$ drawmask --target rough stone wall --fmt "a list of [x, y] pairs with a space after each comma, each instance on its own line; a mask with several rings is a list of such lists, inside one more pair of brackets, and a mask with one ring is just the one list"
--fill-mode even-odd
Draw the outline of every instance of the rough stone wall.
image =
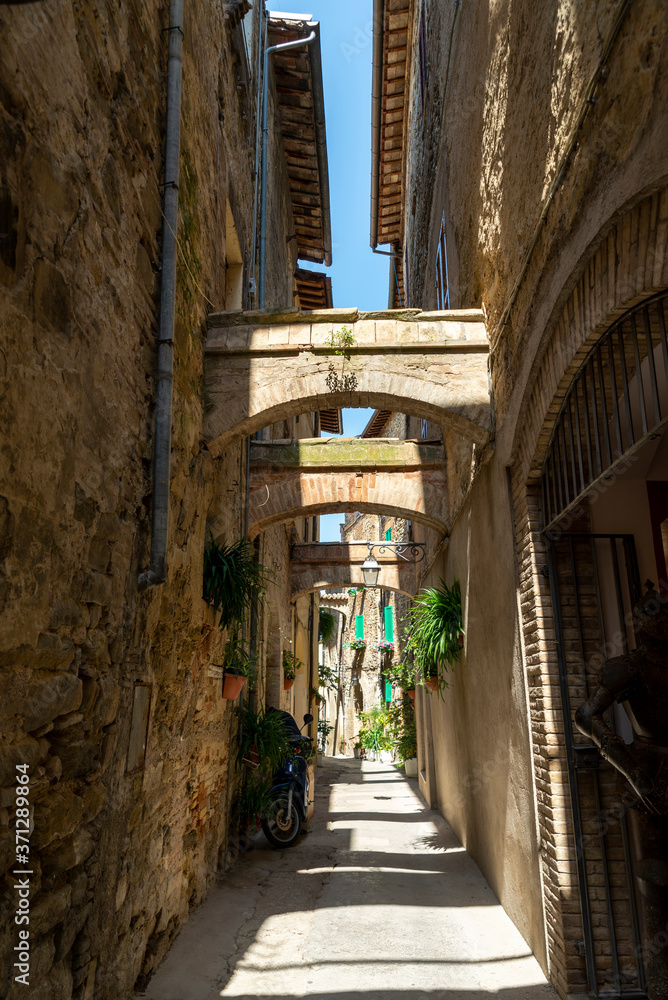
[[[660, 0], [629, 4], [593, 102], [587, 105], [586, 88], [599, 63], [623, 3], [605, 0], [583, 7], [563, 1], [537, 9], [529, 0], [503, 0], [491, 6], [466, 7], [427, 0], [429, 78], [424, 112], [420, 103], [416, 32], [412, 32], [414, 52], [407, 148], [405, 244], [407, 248], [413, 306], [434, 307], [436, 299], [433, 277], [442, 213], [446, 218], [452, 308], [485, 307], [492, 346], [497, 418], [519, 403], [517, 381], [526, 378], [557, 301], [565, 294], [581, 256], [591, 254], [601, 231], [636, 198], [655, 189], [665, 179], [668, 11]], [[511, 295], [579, 114], [586, 105], [588, 111], [574, 151], [557, 189], [503, 336], [495, 329]]]
[[[229, 541], [240, 535], [241, 450], [234, 444], [214, 464], [201, 448], [203, 327], [206, 310], [224, 306], [223, 247], [226, 195], [233, 188], [242, 244], [250, 243], [251, 167], [234, 60], [222, 7], [198, 0], [186, 5], [172, 469], [168, 584], [138, 596], [137, 573], [146, 566], [149, 529], [153, 382], [159, 265], [167, 5], [155, 3], [115, 5], [105, 2], [3, 8], [0, 77], [0, 199], [10, 232], [0, 245], [1, 400], [4, 436], [0, 464], [2, 532], [0, 622], [4, 846], [17, 762], [29, 763], [34, 806], [30, 994], [37, 998], [124, 997], [149, 974], [215, 875], [225, 838], [231, 706], [222, 700], [217, 672], [222, 641], [200, 596], [205, 527], [212, 506]], [[152, 685], [145, 767], [126, 775], [134, 682]], [[289, 265], [284, 250], [291, 223], [279, 198], [269, 242], [282, 250], [269, 261], [272, 302], [287, 302]], [[4, 873], [1, 994], [13, 999], [23, 988], [11, 982], [13, 876]], [[4, 849], [3, 873], [13, 860]]]

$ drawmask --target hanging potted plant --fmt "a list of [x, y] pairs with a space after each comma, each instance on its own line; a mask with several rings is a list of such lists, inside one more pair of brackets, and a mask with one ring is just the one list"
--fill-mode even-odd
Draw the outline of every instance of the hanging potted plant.
[[463, 636], [461, 594], [459, 583], [455, 580], [450, 588], [441, 579], [439, 588], [427, 588], [418, 594], [410, 610], [411, 629], [407, 647], [413, 652], [420, 682], [433, 691], [441, 691], [449, 686], [444, 674], [453, 667], [461, 655], [460, 636]]
[[406, 695], [413, 700], [415, 696], [416, 670], [414, 665], [405, 661], [400, 661], [397, 663], [388, 665], [384, 668], [383, 673], [384, 677], [391, 683], [401, 688]]
[[319, 613], [319, 641], [325, 646], [330, 646], [335, 636], [337, 624], [335, 615], [328, 608], [320, 608]]
[[323, 697], [319, 691], [316, 687], [311, 687], [311, 695], [314, 700], [318, 706], [324, 701]]
[[284, 680], [284, 690], [290, 690], [294, 683], [297, 671], [303, 666], [302, 661], [298, 658], [290, 650], [284, 650], [282, 656], [282, 661]]
[[223, 679], [223, 698], [235, 701], [246, 683], [247, 678], [254, 675], [256, 666], [256, 658], [251, 656], [244, 648], [237, 631], [228, 640], [224, 648], [223, 661], [224, 674]]
[[203, 582], [203, 597], [212, 606], [214, 613], [219, 614], [219, 625], [221, 629], [240, 625], [244, 620], [254, 601], [260, 598], [264, 592], [268, 572], [266, 568], [257, 562], [255, 549], [247, 539], [241, 539], [228, 547], [223, 540], [220, 545], [215, 542], [212, 534], [204, 553]]

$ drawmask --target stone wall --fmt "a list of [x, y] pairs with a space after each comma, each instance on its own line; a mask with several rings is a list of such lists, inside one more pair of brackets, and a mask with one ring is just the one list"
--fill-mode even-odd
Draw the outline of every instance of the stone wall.
[[[4, 51], [0, 75], [0, 197], [10, 233], [0, 244], [0, 417], [4, 430], [1, 467], [0, 664], [3, 670], [1, 820], [5, 846], [16, 763], [28, 763], [32, 780], [31, 997], [60, 999], [125, 997], [149, 975], [224, 861], [230, 788], [230, 739], [234, 737], [231, 705], [220, 698], [221, 638], [201, 597], [205, 525], [214, 507], [221, 534], [236, 540], [243, 527], [243, 452], [234, 442], [214, 463], [201, 446], [203, 326], [207, 310], [224, 308], [226, 199], [232, 201], [240, 245], [250, 246], [253, 201], [246, 98], [237, 85], [238, 66], [222, 7], [197, 0], [185, 6], [178, 280], [168, 583], [139, 596], [136, 577], [147, 565], [151, 498], [152, 399], [160, 258], [162, 158], [167, 5], [100, 3], [4, 7], [0, 17]], [[290, 261], [284, 248], [292, 225], [281, 193], [271, 219], [268, 285], [272, 304], [288, 302]], [[148, 737], [144, 767], [127, 774], [134, 689], [137, 682], [151, 686]], [[10, 920], [14, 875], [3, 874], [0, 993], [11, 999], [24, 988], [10, 983], [15, 927]], [[2, 872], [7, 873], [13, 858], [4, 848]], [[271, 170], [270, 185], [280, 185], [280, 171]]]

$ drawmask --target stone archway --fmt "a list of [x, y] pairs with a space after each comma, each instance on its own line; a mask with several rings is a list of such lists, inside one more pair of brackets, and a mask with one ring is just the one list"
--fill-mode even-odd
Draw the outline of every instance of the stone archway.
[[[291, 562], [291, 602], [308, 593], [323, 589], [364, 586], [364, 582], [361, 567], [368, 554], [367, 544], [363, 542], [343, 543], [310, 543], [298, 544], [293, 547]], [[374, 555], [382, 567], [377, 586], [384, 590], [394, 591], [410, 598], [414, 596], [419, 586], [421, 563], [408, 562], [399, 558], [389, 549], [385, 552], [375, 551]]]
[[521, 606], [528, 609], [523, 616], [523, 634], [534, 750], [534, 764], [539, 802], [538, 819], [544, 858], [544, 891], [552, 916], [547, 922], [547, 939], [551, 965], [562, 970], [566, 990], [580, 993], [583, 989], [583, 958], [566, 947], [562, 928], [573, 924], [574, 914], [564, 906], [564, 901], [581, 899], [573, 844], [573, 823], [568, 795], [570, 785], [558, 692], [560, 680], [557, 644], [554, 631], [555, 611], [548, 582], [542, 570], [548, 563], [547, 542], [540, 529], [538, 482], [562, 401], [588, 353], [611, 325], [631, 308], [668, 287], [668, 188], [642, 199], [622, 215], [603, 240], [599, 238], [545, 345], [517, 425], [512, 472], [516, 547], [518, 556]]
[[449, 517], [449, 497], [444, 449], [440, 444], [424, 442], [345, 439], [313, 440], [292, 442], [253, 442], [251, 450], [251, 473], [249, 487], [249, 521], [251, 538], [274, 524], [298, 518], [333, 512], [366, 512], [387, 514], [418, 522], [434, 530], [442, 538], [447, 532]]
[[[428, 313], [412, 310], [362, 314], [356, 310], [325, 310], [318, 313], [276, 312], [230, 313], [211, 316], [205, 351], [205, 380], [209, 406], [205, 427], [208, 450], [217, 457], [235, 437], [251, 434], [269, 424], [303, 412], [344, 407], [375, 407], [404, 412], [447, 426], [480, 445], [487, 443], [493, 425], [487, 372], [488, 346], [482, 313], [477, 310]], [[346, 328], [353, 339], [343, 352], [330, 342]]]

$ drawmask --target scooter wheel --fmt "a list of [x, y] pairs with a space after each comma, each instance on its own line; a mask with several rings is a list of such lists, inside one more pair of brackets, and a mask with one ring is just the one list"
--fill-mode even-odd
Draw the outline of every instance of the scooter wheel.
[[281, 849], [292, 846], [298, 838], [301, 828], [301, 818], [293, 801], [290, 811], [288, 813], [288, 795], [282, 795], [275, 799], [272, 803], [266, 814], [262, 819], [262, 829], [268, 841], [275, 847]]

